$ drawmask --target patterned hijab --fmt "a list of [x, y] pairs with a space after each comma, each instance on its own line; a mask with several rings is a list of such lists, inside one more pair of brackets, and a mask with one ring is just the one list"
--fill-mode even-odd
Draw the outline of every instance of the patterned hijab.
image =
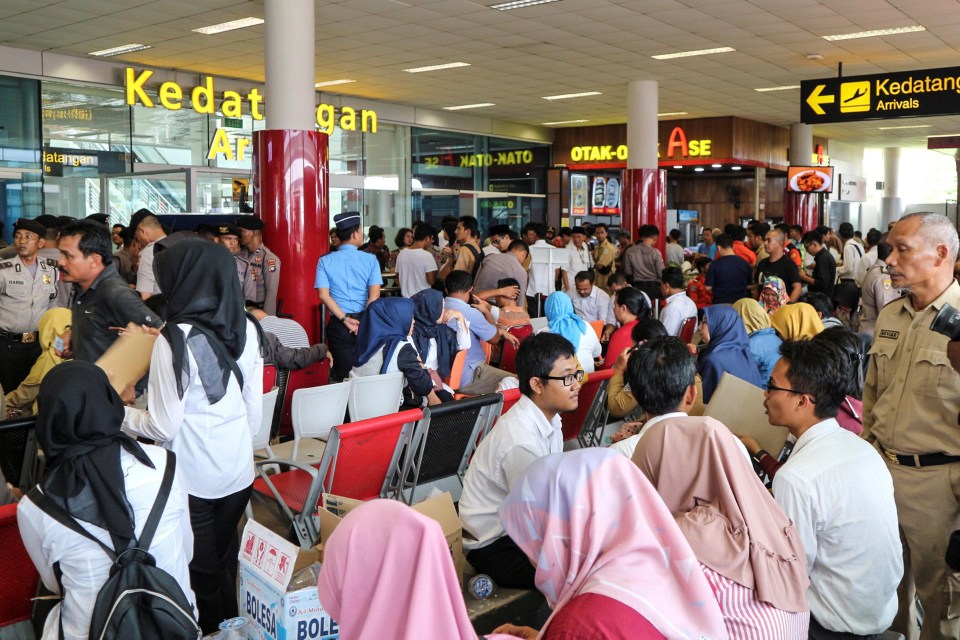
[[785, 282], [781, 278], [774, 276], [763, 278], [762, 285], [762, 291], [768, 290], [774, 292], [777, 297], [775, 303], [768, 303], [761, 292], [760, 303], [767, 313], [771, 313], [787, 305], [790, 301]]

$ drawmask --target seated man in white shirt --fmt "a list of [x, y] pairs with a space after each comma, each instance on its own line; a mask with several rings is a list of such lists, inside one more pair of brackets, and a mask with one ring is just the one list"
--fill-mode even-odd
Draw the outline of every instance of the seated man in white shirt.
[[616, 292], [626, 287], [630, 286], [626, 276], [621, 272], [615, 272], [608, 277], [607, 281], [607, 285], [610, 290], [610, 301], [608, 305], [606, 316], [604, 318], [605, 324], [601, 339], [602, 344], [608, 342], [614, 331], [620, 326], [617, 320], [614, 312], [615, 296]]
[[897, 587], [903, 574], [902, 553], [892, 479], [880, 455], [870, 444], [840, 427], [835, 418], [846, 389], [848, 368], [839, 349], [824, 340], [785, 341], [781, 347], [782, 354], [771, 375], [764, 404], [771, 424], [785, 426], [797, 440], [790, 456], [773, 479], [773, 497], [794, 522], [806, 552], [810, 584], [807, 594], [811, 612], [809, 638], [816, 640], [840, 638], [871, 638], [887, 630], [898, 610]]
[[661, 291], [664, 298], [663, 306], [659, 318], [670, 336], [679, 336], [684, 320], [697, 317], [697, 307], [693, 300], [687, 296], [685, 279], [680, 268], [676, 267], [667, 267], [661, 273]]
[[505, 533], [498, 516], [498, 509], [518, 478], [529, 465], [543, 456], [563, 452], [561, 413], [576, 410], [583, 372], [577, 367], [574, 345], [558, 334], [543, 333], [526, 338], [520, 345], [515, 362], [522, 397], [514, 406], [500, 418], [496, 426], [480, 444], [466, 473], [459, 508], [464, 530], [464, 544], [467, 559], [479, 573], [488, 574], [498, 585], [523, 588], [534, 588], [535, 568], [520, 549]]
[[594, 284], [595, 278], [593, 271], [579, 271], [575, 277], [575, 293], [571, 296], [575, 312], [582, 319], [587, 322], [600, 321], [606, 321], [611, 308], [611, 300], [609, 295]]

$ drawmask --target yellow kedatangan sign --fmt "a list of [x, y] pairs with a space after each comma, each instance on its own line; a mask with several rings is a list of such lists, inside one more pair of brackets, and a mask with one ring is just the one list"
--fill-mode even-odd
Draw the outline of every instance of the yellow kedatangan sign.
[[[247, 112], [253, 120], [263, 120], [263, 96], [256, 87], [244, 94], [231, 90], [216, 92], [213, 76], [203, 76], [200, 84], [188, 90], [173, 81], [162, 82], [157, 89], [156, 100], [147, 93], [146, 86], [155, 71], [140, 70], [128, 67], [125, 71], [125, 103], [132, 106], [140, 105], [149, 108], [159, 107], [175, 111], [184, 108], [184, 100], [190, 98], [187, 107], [200, 114], [212, 115], [218, 112], [227, 118], [240, 118]], [[377, 132], [377, 111], [365, 109], [357, 110], [348, 106], [341, 107], [338, 114], [334, 105], [320, 103], [316, 108], [316, 125], [319, 130], [330, 136], [337, 126], [346, 131]], [[226, 129], [219, 128], [215, 131], [208, 155], [208, 160], [221, 156], [229, 160], [245, 160], [245, 151], [252, 141], [247, 137], [235, 138], [236, 149]]]

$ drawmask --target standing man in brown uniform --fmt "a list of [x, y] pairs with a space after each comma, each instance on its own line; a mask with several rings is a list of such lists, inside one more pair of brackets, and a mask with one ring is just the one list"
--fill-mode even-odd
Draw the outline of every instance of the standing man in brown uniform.
[[[910, 294], [885, 306], [877, 318], [863, 400], [863, 437], [874, 444], [883, 456], [893, 479], [900, 530], [904, 546], [904, 577], [899, 589], [900, 607], [892, 628], [912, 640], [957, 639], [960, 635], [960, 575], [950, 570], [944, 559], [950, 533], [960, 528], [960, 429], [957, 422], [960, 411], [960, 376], [951, 366], [947, 354], [948, 338], [929, 329], [932, 321], [946, 303], [960, 308], [960, 286], [953, 280], [953, 267], [960, 243], [952, 222], [943, 215], [919, 213], [905, 216], [895, 224], [887, 239], [892, 251], [887, 260], [893, 287], [908, 289]], [[918, 596], [924, 611], [923, 629], [917, 634], [914, 600]]]
[[262, 230], [265, 225], [261, 219], [251, 215], [241, 215], [236, 218], [236, 225], [239, 229], [241, 234], [240, 241], [241, 246], [239, 257], [249, 265], [249, 269], [256, 293], [253, 299], [268, 315], [276, 315], [277, 309], [277, 296], [281, 265], [278, 256], [268, 249], [263, 242]]
[[660, 232], [655, 225], [642, 225], [639, 231], [639, 242], [628, 249], [624, 255], [623, 262], [623, 273], [632, 281], [633, 285], [645, 293], [652, 299], [661, 298], [660, 283], [660, 275], [664, 268], [664, 261], [661, 252], [654, 247]]
[[607, 284], [609, 276], [613, 274], [616, 270], [617, 248], [610, 242], [607, 225], [603, 223], [598, 223], [595, 227], [594, 231], [597, 242], [597, 244], [593, 251], [593, 256], [596, 274], [595, 285], [599, 287], [607, 293], [611, 293]]

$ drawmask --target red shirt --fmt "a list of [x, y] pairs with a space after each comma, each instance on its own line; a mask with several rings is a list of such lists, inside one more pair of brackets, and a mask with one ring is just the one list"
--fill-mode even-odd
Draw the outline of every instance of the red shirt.
[[688, 283], [687, 290], [687, 294], [695, 303], [698, 309], [704, 308], [712, 304], [712, 293], [706, 289], [705, 274], [700, 274]]
[[609, 341], [604, 363], [602, 369], [608, 369], [612, 368], [620, 354], [625, 350], [635, 346], [632, 337], [632, 331], [639, 321], [635, 320], [624, 325], [613, 333]]
[[734, 254], [746, 260], [749, 265], [754, 266], [756, 262], [756, 254], [751, 250], [741, 241], [733, 241], [732, 246]]
[[589, 593], [585, 593], [575, 597], [557, 612], [542, 635], [543, 640], [665, 640], [664, 636], [648, 621], [640, 613], [616, 600], [603, 595]]

